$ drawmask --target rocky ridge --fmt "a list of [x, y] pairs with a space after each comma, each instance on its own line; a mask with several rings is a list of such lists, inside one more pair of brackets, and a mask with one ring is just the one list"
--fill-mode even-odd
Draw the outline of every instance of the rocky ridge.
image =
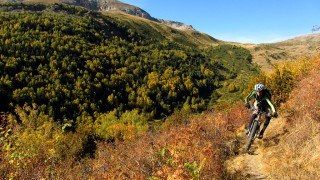
[[187, 25], [181, 22], [173, 21], [169, 20], [165, 20], [152, 17], [149, 13], [140, 8], [130, 5], [123, 3], [117, 0], [98, 0], [98, 6], [100, 11], [114, 11], [119, 10], [128, 14], [144, 18], [161, 23], [177, 29], [186, 30], [195, 30], [191, 25]]
[[51, 1], [43, 0], [0, 0], [0, 2], [13, 2], [17, 3], [30, 2], [40, 2], [47, 3], [49, 2], [64, 3], [72, 5], [81, 6], [90, 9], [100, 11], [121, 11], [127, 14], [128, 14], [140, 17], [164, 24], [173, 28], [183, 30], [195, 30], [191, 25], [187, 25], [181, 22], [160, 19], [152, 17], [149, 13], [138, 7], [124, 3], [120, 1], [116, 0], [49, 0]]

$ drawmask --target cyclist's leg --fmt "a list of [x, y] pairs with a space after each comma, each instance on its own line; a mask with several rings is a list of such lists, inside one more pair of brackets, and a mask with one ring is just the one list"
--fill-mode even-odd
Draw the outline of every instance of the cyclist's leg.
[[270, 108], [266, 108], [266, 109], [265, 113], [266, 112], [265, 116], [266, 120], [265, 120], [263, 128], [260, 132], [258, 138], [261, 138], [259, 139], [263, 138], [263, 135], [270, 122], [271, 118]]

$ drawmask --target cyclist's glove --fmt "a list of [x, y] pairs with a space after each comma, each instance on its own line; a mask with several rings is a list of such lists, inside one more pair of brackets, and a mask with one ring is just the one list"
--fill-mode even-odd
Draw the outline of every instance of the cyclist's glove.
[[246, 108], [250, 109], [250, 105], [251, 104], [247, 103], [245, 105]]

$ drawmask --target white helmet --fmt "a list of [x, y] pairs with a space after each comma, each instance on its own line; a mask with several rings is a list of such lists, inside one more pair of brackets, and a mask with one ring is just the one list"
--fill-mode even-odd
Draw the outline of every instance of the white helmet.
[[254, 88], [256, 92], [261, 91], [264, 89], [264, 85], [262, 84], [256, 84]]

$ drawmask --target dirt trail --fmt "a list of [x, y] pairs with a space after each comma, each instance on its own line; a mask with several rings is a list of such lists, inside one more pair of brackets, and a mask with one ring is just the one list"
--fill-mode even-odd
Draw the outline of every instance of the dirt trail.
[[226, 161], [225, 166], [227, 171], [230, 176], [230, 179], [277, 179], [275, 175], [272, 173], [272, 169], [275, 168], [267, 157], [271, 157], [277, 148], [278, 143], [281, 141], [281, 137], [288, 131], [284, 128], [285, 126], [285, 120], [281, 118], [276, 119], [272, 119], [268, 128], [265, 133], [265, 136], [263, 140], [256, 139], [250, 149], [250, 153], [243, 153], [243, 149], [246, 143], [247, 139], [244, 135], [243, 129], [239, 130], [238, 137], [241, 142], [240, 150], [240, 154], [233, 157]]

